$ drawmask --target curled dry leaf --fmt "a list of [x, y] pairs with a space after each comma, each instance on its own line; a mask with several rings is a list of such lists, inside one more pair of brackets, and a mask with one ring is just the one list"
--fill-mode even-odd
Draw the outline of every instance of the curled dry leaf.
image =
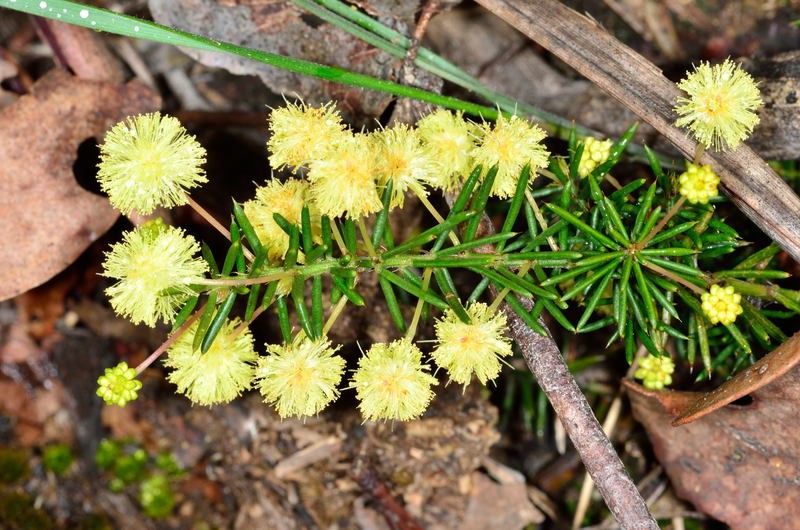
[[771, 382], [797, 365], [800, 360], [800, 332], [748, 368], [715, 389], [705, 394], [678, 413], [678, 417], [672, 423], [676, 426], [691, 422], [738, 399], [748, 395]]
[[800, 425], [797, 421], [797, 411], [800, 406], [800, 368], [795, 367], [751, 394], [752, 401], [745, 405], [730, 404], [690, 423], [676, 427], [672, 425], [673, 418], [702, 397], [703, 393], [647, 390], [631, 381], [626, 381], [635, 417], [645, 426], [657, 457], [664, 467], [678, 495], [692, 502], [697, 508], [726, 523], [736, 530], [760, 530], [796, 528], [796, 514], [800, 509]]
[[87, 139], [101, 139], [108, 128], [128, 115], [156, 110], [160, 104], [159, 98], [139, 83], [133, 82], [126, 85], [80, 80], [62, 71], [53, 71], [37, 82], [31, 93], [0, 112], [0, 248], [4, 249], [0, 254], [0, 300], [10, 298], [46, 281], [65, 268], [114, 223], [118, 215], [105, 198], [86, 191], [76, 181], [73, 171], [79, 145]]

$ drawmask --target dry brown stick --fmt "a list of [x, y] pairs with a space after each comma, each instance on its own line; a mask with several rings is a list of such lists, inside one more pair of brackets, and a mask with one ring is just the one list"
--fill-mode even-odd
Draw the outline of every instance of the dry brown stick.
[[[649, 61], [608, 34], [593, 21], [554, 0], [478, 0], [478, 2], [564, 61], [618, 100], [655, 128], [691, 160], [698, 144], [673, 124], [677, 116], [672, 108], [681, 91]], [[722, 153], [707, 151], [701, 159], [701, 163], [711, 165], [722, 181], [727, 195], [747, 216], [796, 260], [800, 262], [800, 200], [787, 184], [757, 155], [747, 145], [741, 145], [736, 149]]]
[[[515, 312], [505, 305], [504, 310], [510, 324], [510, 328], [528, 366], [548, 398], [589, 473], [610, 510], [623, 530], [658, 529], [658, 524], [649, 512], [646, 504], [626, 470], [569, 370], [554, 340], [548, 336], [543, 336], [529, 328]], [[530, 299], [521, 301], [530, 310]]]

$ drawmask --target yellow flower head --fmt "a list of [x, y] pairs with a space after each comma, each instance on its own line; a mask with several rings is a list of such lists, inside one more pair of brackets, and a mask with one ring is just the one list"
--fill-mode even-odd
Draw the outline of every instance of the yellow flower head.
[[356, 391], [360, 410], [365, 420], [370, 421], [383, 419], [405, 421], [421, 416], [432, 399], [434, 394], [430, 387], [438, 382], [427, 371], [429, 366], [421, 363], [422, 352], [408, 339], [401, 339], [388, 344], [375, 344], [359, 361], [359, 365], [351, 381], [352, 386]]
[[424, 186], [436, 173], [436, 164], [427, 155], [420, 141], [418, 132], [404, 124], [397, 124], [392, 128], [374, 132], [369, 137], [375, 150], [377, 165], [377, 183], [382, 189], [391, 178], [393, 185], [393, 190], [390, 207], [403, 207], [406, 192], [410, 190], [418, 195], [426, 193]]
[[710, 166], [706, 165], [701, 166], [688, 163], [688, 167], [686, 171], [679, 176], [679, 193], [687, 199], [690, 203], [697, 204], [704, 204], [708, 203], [709, 199], [717, 196], [718, 192], [717, 187], [720, 181], [719, 177], [713, 171]]
[[586, 137], [584, 144], [584, 149], [578, 167], [578, 174], [581, 178], [585, 178], [600, 165], [608, 160], [613, 143], [611, 140], [607, 140], [601, 141], [593, 137]]
[[702, 310], [713, 325], [719, 323], [726, 325], [732, 324], [743, 311], [741, 304], [741, 295], [735, 292], [733, 286], [722, 287], [718, 285], [711, 285], [709, 292], [701, 294]]
[[517, 116], [506, 118], [501, 115], [494, 125], [488, 122], [481, 125], [483, 136], [481, 144], [472, 151], [475, 164], [481, 164], [485, 172], [497, 164], [498, 170], [491, 194], [502, 199], [514, 195], [521, 171], [525, 165], [529, 164], [532, 177], [539, 169], [547, 167], [549, 153], [540, 142], [547, 136], [541, 128]]
[[672, 359], [665, 355], [661, 357], [647, 356], [639, 362], [639, 366], [634, 375], [635, 378], [643, 381], [643, 386], [650, 389], [659, 390], [664, 388], [672, 383], [672, 375], [675, 369], [675, 365]]
[[256, 371], [256, 382], [265, 401], [274, 405], [279, 415], [283, 418], [291, 416], [314, 416], [339, 396], [337, 386], [341, 380], [345, 364], [344, 358], [334, 354], [338, 348], [333, 348], [328, 340], [312, 341], [304, 338], [299, 344], [277, 345], [267, 345], [269, 356], [260, 358]]
[[436, 322], [435, 327], [438, 345], [431, 354], [437, 365], [447, 370], [451, 380], [466, 386], [474, 374], [482, 384], [495, 379], [501, 370], [500, 358], [512, 355], [511, 343], [506, 335], [507, 329], [505, 316], [501, 313], [490, 314], [487, 304], [476, 302], [465, 308], [472, 322], [463, 323], [452, 310], [448, 310], [440, 320]]
[[284, 107], [273, 109], [268, 120], [271, 136], [267, 143], [270, 165], [277, 170], [287, 167], [305, 167], [312, 161], [326, 156], [329, 150], [337, 144], [339, 140], [347, 134], [339, 113], [332, 102], [319, 107], [308, 107], [302, 101], [299, 105], [289, 103]]
[[311, 162], [307, 176], [311, 183], [310, 196], [320, 213], [332, 217], [346, 216], [354, 220], [379, 211], [382, 207], [376, 181], [376, 159], [367, 137], [362, 134], [354, 135], [350, 134], [337, 144], [335, 148], [330, 150], [325, 157]]
[[464, 177], [468, 176], [474, 165], [471, 156], [471, 152], [474, 147], [474, 137], [478, 128], [473, 124], [465, 120], [461, 111], [455, 113], [443, 109], [439, 109], [421, 119], [417, 124], [417, 130], [429, 159], [435, 164], [435, 169], [429, 176], [429, 182], [433, 187], [446, 191], [451, 191], [459, 185]]
[[117, 124], [108, 132], [100, 149], [101, 154], [97, 177], [102, 190], [107, 194], [112, 205], [127, 216], [134, 210], [145, 215], [149, 214], [158, 206], [170, 207], [187, 203], [186, 191], [207, 181], [202, 165], [205, 161], [206, 152], [193, 136], [188, 134], [176, 118], [155, 113], [130, 118]]
[[248, 328], [238, 333], [239, 319], [234, 319], [226, 322], [221, 328], [209, 350], [204, 354], [193, 348], [194, 337], [198, 327], [196, 323], [183, 333], [169, 349], [164, 364], [173, 369], [168, 376], [168, 380], [177, 385], [177, 391], [183, 394], [194, 403], [207, 406], [229, 402], [249, 388], [254, 374], [254, 364], [258, 357], [253, 346], [253, 338]]
[[276, 179], [272, 179], [264, 186], [256, 189], [256, 199], [245, 202], [244, 211], [262, 244], [268, 247], [268, 258], [273, 263], [282, 261], [289, 247], [289, 235], [275, 222], [273, 214], [278, 213], [290, 223], [300, 226], [303, 206], [309, 204], [309, 211], [311, 219], [312, 230], [316, 229], [314, 236], [319, 237], [320, 216], [313, 204], [309, 203], [307, 198], [309, 185], [305, 180], [292, 179], [282, 182]]
[[113, 308], [120, 315], [128, 318], [135, 324], [144, 323], [152, 328], [160, 320], [171, 322], [176, 310], [194, 294], [190, 286], [207, 271], [207, 265], [202, 259], [193, 257], [201, 248], [194, 238], [185, 234], [181, 229], [165, 226], [159, 218], [124, 234], [123, 241], [113, 245], [102, 265], [104, 270], [103, 276], [119, 280], [106, 290]]
[[136, 379], [136, 369], [128, 367], [127, 363], [122, 362], [112, 368], [106, 368], [103, 375], [99, 377], [97, 381], [98, 387], [96, 394], [104, 400], [109, 405], [116, 405], [123, 407], [130, 401], [136, 400], [138, 396], [138, 391], [142, 386], [142, 382]]
[[719, 151], [735, 147], [749, 136], [759, 120], [756, 113], [763, 103], [756, 83], [752, 77], [728, 58], [723, 64], [713, 66], [704, 62], [677, 85], [689, 96], [678, 97], [676, 111], [681, 117], [674, 123], [679, 127], [687, 126], [698, 141], [707, 148], [712, 147]]

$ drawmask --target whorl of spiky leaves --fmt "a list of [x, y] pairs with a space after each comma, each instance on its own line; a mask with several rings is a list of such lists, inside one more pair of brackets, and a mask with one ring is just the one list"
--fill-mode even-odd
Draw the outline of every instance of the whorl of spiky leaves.
[[293, 416], [303, 417], [316, 415], [330, 403], [338, 397], [337, 386], [340, 382], [343, 374], [345, 363], [343, 358], [335, 354], [338, 348], [332, 347], [329, 341], [303, 339], [300, 343], [281, 345], [267, 345], [268, 355], [260, 358], [255, 373], [256, 383], [266, 403], [273, 404], [281, 418]]
[[724, 287], [715, 284], [711, 286], [708, 292], [701, 295], [701, 306], [704, 313], [712, 324], [720, 323], [724, 325], [732, 324], [743, 311], [741, 304], [741, 295], [736, 293], [733, 286], [728, 286]]
[[146, 216], [158, 207], [170, 207], [187, 203], [186, 191], [208, 181], [202, 166], [206, 159], [206, 151], [196, 140], [194, 136], [188, 134], [176, 118], [154, 113], [129, 118], [117, 124], [109, 131], [100, 147], [100, 160], [97, 177], [102, 190], [107, 194], [112, 205], [127, 216], [134, 210]]
[[194, 257], [201, 247], [192, 236], [187, 235], [181, 229], [164, 225], [160, 219], [154, 219], [123, 235], [123, 241], [113, 244], [102, 265], [104, 276], [119, 280], [106, 290], [112, 306], [118, 314], [129, 319], [135, 324], [144, 323], [152, 328], [160, 320], [171, 322], [178, 307], [194, 294], [190, 286], [205, 274], [208, 268], [204, 260]]
[[98, 387], [96, 394], [104, 400], [108, 405], [116, 405], [123, 407], [130, 401], [136, 400], [138, 396], [138, 391], [142, 386], [142, 382], [136, 379], [136, 369], [128, 367], [127, 362], [122, 362], [111, 368], [106, 368], [103, 375], [99, 377], [97, 381]]
[[681, 116], [674, 124], [679, 127], [687, 127], [698, 141], [707, 148], [712, 147], [719, 151], [735, 148], [751, 134], [760, 119], [756, 113], [763, 104], [758, 87], [753, 78], [733, 61], [726, 59], [722, 64], [711, 66], [708, 62], [703, 62], [677, 85], [688, 95], [679, 97], [674, 111]]
[[483, 384], [496, 378], [502, 369], [500, 358], [509, 356], [513, 353], [510, 340], [507, 336], [507, 325], [505, 316], [500, 312], [490, 313], [487, 305], [476, 301], [465, 308], [471, 322], [463, 323], [452, 309], [448, 309], [435, 325], [437, 345], [430, 355], [436, 363], [447, 371], [451, 380], [466, 386], [474, 375]]
[[377, 167], [375, 154], [366, 135], [360, 134], [351, 134], [342, 140], [322, 158], [314, 160], [310, 163], [307, 177], [311, 183], [310, 196], [320, 213], [332, 218], [346, 216], [354, 220], [379, 211], [382, 207], [376, 180]]
[[282, 261], [289, 247], [289, 236], [277, 223], [274, 219], [274, 213], [278, 213], [290, 223], [299, 226], [304, 205], [308, 204], [313, 234], [315, 238], [319, 239], [320, 216], [314, 204], [309, 202], [308, 192], [309, 184], [305, 180], [291, 179], [282, 182], [276, 179], [271, 179], [265, 186], [257, 188], [255, 194], [255, 199], [248, 201], [244, 204], [244, 211], [262, 244], [268, 248], [267, 256], [272, 263]]
[[472, 150], [474, 163], [483, 165], [484, 173], [497, 164], [498, 169], [494, 184], [491, 191], [492, 195], [502, 199], [510, 198], [514, 193], [523, 167], [529, 163], [532, 177], [538, 170], [548, 166], [549, 153], [542, 143], [547, 134], [539, 127], [518, 116], [505, 117], [501, 115], [494, 124], [486, 123], [481, 124], [482, 139], [479, 145]]
[[311, 161], [326, 157], [328, 152], [344, 137], [349, 136], [339, 113], [332, 102], [319, 107], [310, 107], [302, 102], [298, 104], [288, 103], [284, 106], [272, 110], [268, 119], [269, 128], [271, 135], [267, 143], [270, 166], [276, 169], [306, 167]]
[[672, 375], [675, 369], [675, 365], [672, 359], [667, 355], [663, 355], [662, 357], [648, 356], [639, 361], [639, 366], [634, 375], [635, 378], [642, 380], [643, 386], [650, 389], [659, 390], [671, 384], [673, 380]]
[[417, 130], [429, 159], [435, 164], [435, 169], [429, 177], [429, 182], [433, 187], [446, 191], [453, 191], [472, 170], [474, 166], [471, 154], [475, 144], [475, 139], [478, 133], [478, 127], [474, 124], [465, 120], [461, 111], [455, 113], [448, 110], [440, 109], [423, 117], [417, 124]]
[[700, 166], [688, 162], [686, 171], [679, 176], [679, 193], [687, 199], [690, 203], [697, 204], [706, 204], [712, 198], [718, 195], [718, 185], [720, 180], [709, 165]]
[[233, 319], [224, 323], [209, 350], [205, 353], [193, 348], [194, 337], [198, 327], [197, 322], [183, 333], [169, 349], [164, 364], [172, 369], [168, 376], [168, 380], [176, 385], [179, 393], [183, 394], [194, 403], [207, 406], [229, 402], [249, 388], [254, 375], [254, 364], [258, 357], [254, 349], [252, 336], [248, 328], [238, 332], [239, 320]]
[[404, 124], [398, 124], [391, 128], [377, 131], [369, 135], [375, 152], [377, 162], [376, 167], [379, 187], [383, 188], [391, 178], [393, 185], [393, 190], [390, 207], [403, 207], [406, 192], [410, 190], [418, 195], [426, 195], [425, 185], [433, 180], [437, 170], [437, 165], [427, 154], [421, 143], [418, 132]]
[[423, 415], [434, 394], [430, 387], [438, 382], [427, 371], [429, 366], [421, 362], [422, 352], [408, 339], [402, 339], [386, 344], [374, 344], [361, 359], [351, 381], [351, 388], [355, 388], [359, 402], [358, 407], [366, 421], [383, 420], [409, 420]]
[[586, 137], [584, 144], [584, 149], [577, 170], [579, 176], [583, 178], [587, 176], [601, 164], [608, 160], [613, 143], [609, 140], [602, 141], [592, 137]]

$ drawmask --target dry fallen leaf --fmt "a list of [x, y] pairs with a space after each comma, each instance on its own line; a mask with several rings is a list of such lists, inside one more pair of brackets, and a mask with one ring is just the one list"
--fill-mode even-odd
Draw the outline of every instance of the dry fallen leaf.
[[128, 115], [155, 110], [160, 104], [159, 98], [137, 82], [120, 85], [78, 79], [63, 71], [53, 71], [38, 81], [31, 92], [0, 112], [0, 247], [4, 249], [0, 254], [0, 300], [10, 298], [44, 282], [65, 268], [114, 223], [118, 215], [105, 198], [86, 191], [75, 180], [73, 169], [80, 143], [92, 138], [101, 139], [108, 128]]
[[798, 333], [748, 368], [715, 389], [707, 393], [680, 411], [677, 418], [673, 421], [673, 425], [680, 425], [691, 422], [738, 399], [748, 395], [784, 374], [797, 365], [800, 360], [800, 333]]
[[693, 503], [700, 510], [728, 524], [735, 530], [763, 530], [796, 528], [796, 514], [800, 509], [800, 424], [797, 420], [797, 412], [800, 405], [800, 368], [796, 367], [776, 380], [752, 393], [750, 405], [729, 405], [685, 425], [674, 427], [672, 421], [676, 415], [701, 397], [703, 393], [648, 390], [630, 381], [626, 381], [635, 417], [645, 426], [657, 457], [669, 476], [677, 494]]

